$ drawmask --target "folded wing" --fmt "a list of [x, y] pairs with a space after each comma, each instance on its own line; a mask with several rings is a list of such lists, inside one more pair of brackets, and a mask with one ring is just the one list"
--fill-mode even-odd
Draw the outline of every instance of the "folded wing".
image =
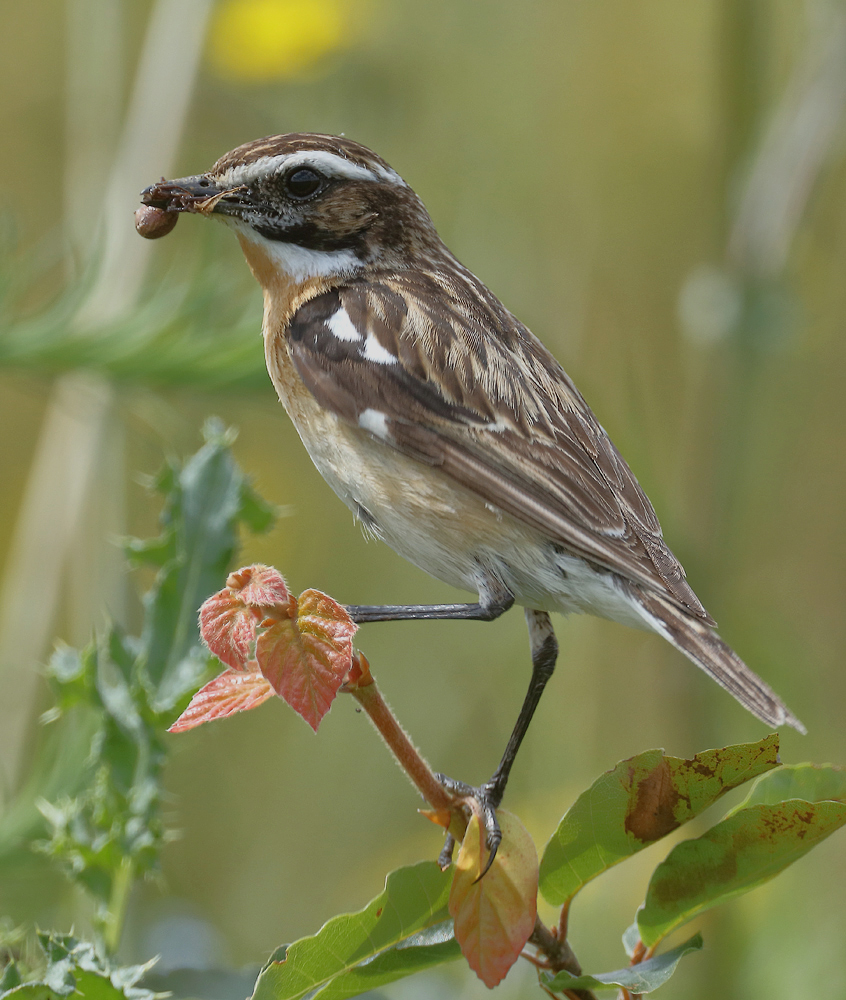
[[295, 315], [289, 329], [290, 351], [301, 378], [322, 405], [353, 425], [379, 429], [379, 438], [412, 457], [434, 466], [493, 505], [544, 534], [565, 551], [614, 572], [635, 585], [659, 592], [706, 625], [714, 625], [686, 581], [683, 569], [664, 542], [656, 515], [635, 477], [565, 372], [541, 343], [471, 274], [457, 267], [454, 272], [431, 274], [397, 272], [335, 288], [306, 303]]

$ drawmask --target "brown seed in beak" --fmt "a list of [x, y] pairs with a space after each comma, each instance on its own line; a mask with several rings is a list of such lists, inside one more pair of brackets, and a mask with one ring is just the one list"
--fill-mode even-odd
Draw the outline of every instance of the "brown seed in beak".
[[167, 235], [172, 231], [178, 220], [178, 212], [168, 211], [155, 207], [145, 205], [137, 209], [135, 213], [135, 223], [136, 231], [143, 237], [149, 239], [157, 239]]

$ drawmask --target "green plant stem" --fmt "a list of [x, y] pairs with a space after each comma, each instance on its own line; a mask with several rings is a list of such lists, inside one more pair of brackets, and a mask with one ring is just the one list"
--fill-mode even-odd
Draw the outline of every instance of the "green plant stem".
[[106, 950], [109, 955], [113, 955], [117, 950], [121, 938], [129, 897], [134, 879], [134, 865], [132, 859], [124, 856], [114, 876], [109, 904], [104, 923], [103, 937]]

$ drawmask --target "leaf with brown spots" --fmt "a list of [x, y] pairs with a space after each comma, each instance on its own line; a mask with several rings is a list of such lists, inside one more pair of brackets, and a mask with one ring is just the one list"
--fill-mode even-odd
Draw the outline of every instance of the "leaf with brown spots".
[[789, 799], [802, 799], [812, 802], [831, 800], [846, 802], [846, 767], [836, 765], [803, 763], [795, 765], [786, 765], [758, 779], [751, 788], [747, 798], [728, 814], [724, 819], [741, 809], [758, 804], [773, 804]]
[[574, 896], [588, 881], [663, 837], [700, 813], [726, 792], [778, 765], [778, 736], [772, 735], [756, 743], [743, 744], [703, 752], [688, 760], [665, 755], [661, 749], [648, 751], [622, 762], [602, 776], [580, 796], [563, 818], [545, 849], [540, 868], [540, 890], [546, 900], [554, 905], [561, 905]]
[[734, 812], [700, 837], [679, 843], [653, 873], [644, 905], [638, 913], [637, 922], [644, 945], [652, 948], [668, 934], [700, 913], [764, 883], [802, 856], [846, 822], [846, 804], [834, 801], [809, 802], [800, 798], [783, 802], [756, 805]]

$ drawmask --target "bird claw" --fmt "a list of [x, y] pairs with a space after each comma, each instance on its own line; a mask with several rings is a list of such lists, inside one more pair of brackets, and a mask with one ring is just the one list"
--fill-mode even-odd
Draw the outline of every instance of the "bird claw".
[[444, 842], [444, 845], [439, 855], [437, 863], [443, 872], [452, 864], [455, 845], [455, 839], [451, 833], [447, 831]]
[[[467, 800], [467, 808], [478, 816], [485, 831], [485, 845], [489, 854], [483, 869], [475, 881], [479, 881], [489, 870], [494, 861], [502, 839], [502, 834], [496, 814], [499, 798], [497, 791], [490, 783], [477, 787], [450, 778], [442, 774], [436, 774], [436, 778], [446, 790], [459, 797]], [[442, 867], [447, 867], [442, 862], [451, 860], [452, 850], [454, 843], [450, 843], [450, 834], [439, 858]]]

